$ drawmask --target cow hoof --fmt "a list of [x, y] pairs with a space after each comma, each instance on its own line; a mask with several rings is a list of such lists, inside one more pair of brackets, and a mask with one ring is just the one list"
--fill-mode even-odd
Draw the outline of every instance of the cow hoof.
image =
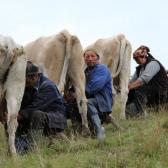
[[15, 158], [16, 154], [17, 156], [16, 149], [14, 148], [10, 148], [12, 149], [8, 148], [7, 152], [7, 156], [12, 157], [10, 158]]
[[120, 118], [122, 120], [126, 120], [126, 115], [121, 115]]
[[91, 132], [90, 132], [89, 128], [88, 128], [84, 126], [82, 126], [82, 136], [87, 137], [91, 136]]

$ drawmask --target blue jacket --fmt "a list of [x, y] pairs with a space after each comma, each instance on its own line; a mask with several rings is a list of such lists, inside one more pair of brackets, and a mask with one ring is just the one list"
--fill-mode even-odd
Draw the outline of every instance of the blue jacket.
[[112, 105], [113, 101], [112, 96], [112, 78], [109, 70], [106, 65], [100, 64], [96, 64], [92, 69], [88, 68], [87, 67], [85, 71], [86, 81], [86, 86], [85, 90], [87, 98], [92, 98], [92, 97], [96, 98], [100, 112], [111, 112], [112, 110]]
[[37, 87], [37, 93], [33, 99], [32, 103], [24, 108], [21, 109], [20, 114], [22, 115], [23, 119], [30, 120], [30, 118], [33, 112], [37, 110], [40, 110], [47, 113], [48, 118], [49, 122], [49, 128], [57, 128], [64, 129], [66, 125], [66, 110], [64, 105], [64, 101], [62, 96], [59, 92], [56, 86], [52, 81], [45, 77], [41, 74], [40, 79], [38, 82]]

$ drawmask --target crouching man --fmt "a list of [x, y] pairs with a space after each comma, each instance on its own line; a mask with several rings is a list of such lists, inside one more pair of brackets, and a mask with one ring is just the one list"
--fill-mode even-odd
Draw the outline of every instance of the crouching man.
[[66, 109], [64, 105], [64, 101], [62, 96], [59, 92], [55, 84], [41, 73], [39, 73], [39, 69], [38, 66], [34, 65], [32, 62], [28, 61], [27, 63], [26, 74], [26, 85], [25, 94], [22, 103], [21, 109], [18, 116], [18, 121], [19, 125], [18, 130], [21, 134], [29, 132], [32, 136], [36, 136], [37, 132], [37, 130], [42, 130], [43, 134], [49, 136], [47, 135], [51, 135], [62, 134], [66, 126]]
[[129, 91], [128, 99], [127, 101], [126, 112], [127, 118], [132, 117], [133, 117], [145, 114], [146, 108], [148, 107], [153, 108], [157, 111], [161, 105], [162, 106], [168, 102], [168, 78], [165, 69], [162, 64], [151, 55], [150, 50], [147, 46], [140, 46], [133, 54], [134, 59], [138, 65], [134, 74], [128, 85]]
[[98, 140], [102, 140], [105, 138], [105, 134], [104, 129], [101, 125], [101, 118], [104, 118], [104, 116], [109, 116], [112, 110], [112, 101], [113, 103], [112, 96], [112, 80], [110, 72], [106, 65], [100, 64], [99, 61], [99, 55], [94, 51], [87, 50], [89, 51], [85, 51], [84, 56], [85, 62], [87, 66], [85, 70], [86, 82], [85, 93], [86, 91], [86, 96], [88, 100], [88, 116], [90, 119], [96, 132], [96, 136]]

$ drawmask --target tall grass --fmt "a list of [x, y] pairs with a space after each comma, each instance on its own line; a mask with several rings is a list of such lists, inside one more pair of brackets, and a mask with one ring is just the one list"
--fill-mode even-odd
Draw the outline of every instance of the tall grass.
[[70, 134], [70, 143], [55, 139], [53, 144], [48, 147], [48, 139], [42, 137], [38, 143], [38, 147], [36, 151], [30, 152], [23, 156], [18, 156], [13, 159], [6, 155], [6, 139], [4, 134], [3, 128], [1, 124], [0, 131], [0, 168], [68, 168], [73, 168], [77, 167], [84, 168], [148, 168], [164, 168], [168, 167], [168, 118], [167, 109], [161, 110], [157, 113], [148, 111], [148, 115], [145, 119], [144, 117], [126, 120], [119, 120], [118, 115], [118, 111], [116, 107], [114, 115], [117, 119], [120, 124], [125, 130], [121, 132], [116, 130], [110, 125], [105, 125], [106, 131], [106, 138], [104, 143], [100, 143], [95, 139], [89, 138], [85, 138], [78, 136], [77, 138]]

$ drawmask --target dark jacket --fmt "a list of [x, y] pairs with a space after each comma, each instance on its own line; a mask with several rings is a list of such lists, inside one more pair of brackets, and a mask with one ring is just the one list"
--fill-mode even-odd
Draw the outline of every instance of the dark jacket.
[[31, 116], [34, 111], [39, 110], [47, 113], [49, 123], [48, 127], [51, 128], [57, 128], [64, 129], [66, 125], [66, 110], [64, 105], [64, 101], [62, 96], [59, 92], [56, 86], [52, 81], [45, 77], [41, 74], [40, 79], [37, 84], [37, 92], [31, 104], [27, 106], [20, 111], [20, 115], [24, 118], [22, 119], [30, 120]]
[[100, 112], [111, 112], [112, 110], [112, 105], [113, 101], [112, 96], [112, 80], [110, 72], [106, 65], [100, 64], [96, 64], [92, 69], [88, 68], [87, 67], [85, 71], [86, 81], [86, 86], [85, 90], [87, 98], [96, 98]]
[[[157, 61], [160, 67], [160, 69], [158, 73], [151, 79], [147, 85], [160, 90], [160, 89], [164, 91], [166, 89], [168, 89], [168, 79], [165, 68], [162, 65], [159, 61], [153, 58], [151, 58], [150, 55], [147, 59], [147, 61], [145, 65], [143, 65], [144, 67], [145, 68], [147, 64], [151, 62], [152, 61]], [[139, 77], [140, 69], [141, 69], [141, 65], [139, 65], [136, 69], [137, 76]]]
[[[162, 103], [167, 103], [168, 101], [168, 78], [166, 72], [164, 68], [160, 62], [154, 58], [149, 56], [145, 65], [143, 65], [144, 67], [145, 68], [147, 64], [151, 62], [152, 61], [157, 61], [160, 67], [160, 69], [158, 73], [146, 84], [138, 89], [134, 89], [136, 90], [142, 94], [142, 93], [147, 96], [147, 104], [148, 106], [152, 106], [156, 105], [156, 106]], [[139, 76], [141, 67], [142, 66], [138, 66], [136, 69], [137, 76]]]

